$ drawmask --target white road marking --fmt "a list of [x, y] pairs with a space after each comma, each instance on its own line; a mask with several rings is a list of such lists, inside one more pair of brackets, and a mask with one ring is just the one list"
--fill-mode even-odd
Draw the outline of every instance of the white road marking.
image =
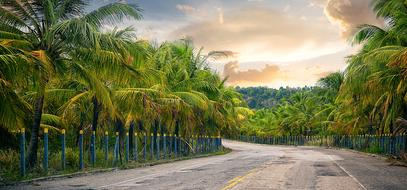
[[330, 156], [332, 155], [327, 155], [330, 160], [332, 161], [342, 170], [350, 177], [358, 184], [363, 188], [361, 189], [367, 190], [367, 188], [362, 184], [351, 174], [343, 167]]

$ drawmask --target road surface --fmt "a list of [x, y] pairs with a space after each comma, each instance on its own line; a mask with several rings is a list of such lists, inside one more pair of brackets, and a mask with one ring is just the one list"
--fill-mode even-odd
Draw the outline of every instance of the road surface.
[[6, 189], [139, 189], [143, 190], [170, 189], [342, 189], [346, 190], [357, 189], [387, 189], [391, 190], [402, 189], [407, 189], [407, 167], [391, 166], [382, 159], [363, 154], [349, 151], [307, 147], [296, 147], [261, 145], [224, 140], [224, 145], [234, 150], [230, 154], [187, 160], [148, 167], [94, 174], [92, 175], [43, 181], [18, 186], [2, 187]]

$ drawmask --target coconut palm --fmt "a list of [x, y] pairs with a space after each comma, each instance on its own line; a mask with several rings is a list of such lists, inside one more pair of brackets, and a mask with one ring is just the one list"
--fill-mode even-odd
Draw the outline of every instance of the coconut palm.
[[83, 66], [68, 56], [74, 51], [78, 51], [82, 47], [91, 44], [96, 48], [99, 44], [99, 36], [98, 29], [105, 24], [112, 24], [125, 18], [140, 19], [140, 10], [136, 7], [121, 3], [113, 3], [100, 8], [87, 14], [84, 14], [85, 1], [55, 1], [51, 0], [39, 1], [21, 1], [5, 0], [0, 2], [0, 23], [1, 41], [3, 43], [16, 43], [20, 44], [18, 50], [31, 55], [34, 59], [29, 59], [31, 66], [29, 69], [32, 77], [31, 88], [36, 94], [33, 105], [33, 118], [31, 122], [31, 136], [28, 151], [28, 162], [31, 167], [35, 164], [38, 145], [38, 133], [40, 125], [44, 102], [44, 96], [46, 87], [49, 81], [57, 75], [64, 75], [67, 67], [75, 65], [80, 71]]

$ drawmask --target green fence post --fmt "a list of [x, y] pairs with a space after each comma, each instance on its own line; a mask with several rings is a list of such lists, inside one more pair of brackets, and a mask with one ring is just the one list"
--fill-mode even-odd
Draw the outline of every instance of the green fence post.
[[83, 130], [80, 130], [79, 133], [79, 169], [81, 169], [82, 171], [83, 167]]
[[20, 140], [20, 174], [21, 176], [25, 176], [26, 171], [25, 156], [25, 128], [23, 128], [21, 129]]
[[91, 162], [93, 168], [95, 165], [96, 154], [95, 151], [95, 131], [92, 131], [91, 138], [91, 143], [90, 147], [91, 155]]
[[108, 135], [108, 131], [105, 131], [104, 142], [104, 146], [105, 144], [104, 149], [104, 159], [107, 163], [108, 159], [108, 146], [109, 148], [108, 142], [108, 138], [109, 140]]
[[45, 171], [48, 171], [48, 128], [44, 128], [44, 154], [43, 167]]
[[63, 171], [66, 167], [66, 163], [65, 152], [66, 141], [65, 143], [65, 129], [62, 129], [61, 132], [61, 161], [63, 163], [61, 163]]
[[129, 134], [130, 133], [126, 132], [126, 143], [125, 147], [126, 145], [125, 154], [125, 158], [126, 164], [129, 160], [129, 143], [130, 145], [129, 140]]

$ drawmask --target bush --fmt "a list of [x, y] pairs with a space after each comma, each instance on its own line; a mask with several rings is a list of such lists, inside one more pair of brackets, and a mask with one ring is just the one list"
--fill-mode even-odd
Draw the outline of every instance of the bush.
[[7, 150], [0, 150], [0, 183], [6, 179], [14, 179], [19, 177], [19, 160], [20, 162], [19, 154], [17, 150], [9, 149], [5, 149]]

